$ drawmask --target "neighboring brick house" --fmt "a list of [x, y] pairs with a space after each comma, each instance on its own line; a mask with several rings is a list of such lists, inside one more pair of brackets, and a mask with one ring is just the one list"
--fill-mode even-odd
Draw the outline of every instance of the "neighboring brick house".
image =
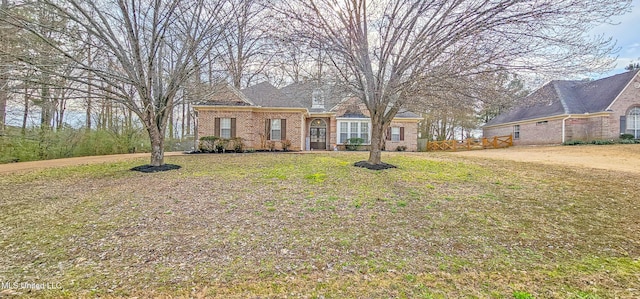
[[[354, 137], [363, 139], [365, 148], [370, 142], [371, 124], [366, 107], [356, 98], [334, 86], [312, 82], [297, 83], [279, 89], [265, 82], [240, 91], [230, 86], [222, 86], [208, 99], [193, 106], [197, 117], [197, 138], [205, 136], [215, 136], [225, 138], [241, 137], [245, 147], [260, 150], [268, 149], [269, 143], [273, 142], [277, 149], [281, 149], [284, 141], [290, 142], [290, 150], [326, 150], [343, 149], [347, 140]], [[387, 132], [385, 146], [386, 150], [396, 150], [399, 146], [405, 147], [407, 151], [416, 151], [419, 116], [411, 112], [401, 111], [393, 120]]]
[[514, 144], [519, 145], [558, 144], [571, 141], [584, 141], [618, 139], [621, 134], [633, 134], [636, 139], [640, 138], [640, 74], [636, 70], [593, 81], [569, 81], [565, 80], [551, 81], [525, 98], [522, 102], [529, 104], [517, 107], [496, 117], [483, 126], [484, 137], [500, 136], [513, 134]]

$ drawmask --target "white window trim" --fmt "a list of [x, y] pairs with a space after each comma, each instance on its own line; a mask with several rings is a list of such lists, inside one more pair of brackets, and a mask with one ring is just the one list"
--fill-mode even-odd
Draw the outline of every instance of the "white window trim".
[[358, 122], [357, 136], [361, 138], [361, 132], [362, 128], [361, 123], [367, 123], [368, 125], [367, 142], [363, 145], [370, 145], [371, 139], [371, 131], [372, 127], [371, 122], [369, 118], [336, 118], [337, 124], [337, 144], [345, 144], [346, 140], [342, 140], [342, 136], [341, 125], [343, 123], [347, 123], [347, 141], [351, 136], [351, 123]]
[[626, 123], [627, 129], [626, 127], [627, 132], [631, 132], [633, 133], [629, 133], [634, 135], [634, 139], [640, 137], [640, 107], [633, 107], [629, 112], [626, 117]]

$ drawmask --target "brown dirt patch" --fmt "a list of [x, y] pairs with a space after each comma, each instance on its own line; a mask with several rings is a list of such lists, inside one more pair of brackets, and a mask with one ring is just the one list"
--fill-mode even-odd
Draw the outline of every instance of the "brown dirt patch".
[[564, 165], [568, 167], [581, 167], [620, 171], [636, 173], [640, 173], [640, 145], [633, 144], [631, 145], [596, 145], [574, 146], [529, 146], [515, 147], [503, 149], [483, 150], [460, 152], [451, 153], [454, 155], [468, 157], [484, 158], [516, 161], [558, 165]]

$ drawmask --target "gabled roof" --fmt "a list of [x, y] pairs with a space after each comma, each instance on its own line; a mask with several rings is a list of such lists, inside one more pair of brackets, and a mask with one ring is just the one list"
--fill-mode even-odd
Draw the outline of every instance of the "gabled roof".
[[[214, 106], [250, 106], [268, 108], [305, 108], [311, 113], [336, 113], [336, 117], [350, 117], [367, 118], [368, 112], [358, 97], [353, 97], [351, 93], [337, 85], [328, 84], [317, 81], [306, 81], [289, 85], [279, 89], [267, 82], [263, 82], [241, 90], [240, 91], [229, 85], [216, 86], [207, 100], [199, 102], [195, 105]], [[397, 113], [396, 118], [417, 118], [417, 114], [403, 110]], [[319, 100], [314, 107], [313, 99]]]
[[523, 105], [514, 108], [505, 113], [499, 115], [488, 122], [485, 126], [489, 126], [526, 120], [570, 114], [579, 114], [604, 112], [610, 106], [639, 71], [630, 71], [594, 81], [581, 81], [559, 80], [549, 82], [542, 87], [523, 99]]
[[205, 100], [196, 103], [196, 105], [225, 106], [256, 106], [251, 99], [250, 99], [233, 87], [225, 84], [220, 85], [216, 85], [213, 90], [210, 96]]
[[[295, 107], [301, 107], [308, 108], [310, 112], [328, 112], [330, 108], [334, 106], [344, 98], [349, 96], [349, 92], [340, 88], [336, 85], [328, 84], [314, 80], [312, 81], [308, 81], [296, 83], [283, 87], [281, 91], [287, 98], [291, 100], [293, 104], [298, 105]], [[324, 102], [324, 108], [313, 108], [314, 91], [319, 92]]]
[[367, 118], [369, 113], [364, 105], [360, 99], [356, 97], [349, 97], [341, 101], [332, 107], [330, 111], [336, 113], [336, 117], [353, 118]]
[[252, 100], [256, 105], [264, 107], [299, 107], [292, 104], [279, 89], [269, 83], [265, 81], [256, 85], [243, 89], [240, 92], [244, 94], [248, 98]]

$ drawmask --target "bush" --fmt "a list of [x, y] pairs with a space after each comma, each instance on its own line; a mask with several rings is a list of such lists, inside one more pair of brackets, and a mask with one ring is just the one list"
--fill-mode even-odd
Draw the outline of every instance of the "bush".
[[230, 140], [229, 139], [225, 139], [219, 138], [215, 143], [215, 152], [219, 153], [223, 153], [225, 152], [227, 147], [230, 142]]
[[597, 145], [608, 145], [615, 144], [615, 141], [611, 140], [595, 140], [591, 143]]
[[617, 142], [620, 144], [635, 144], [640, 143], [640, 140], [628, 139], [621, 139]]
[[282, 142], [282, 147], [284, 151], [289, 151], [290, 148], [292, 144], [290, 140], [287, 139]]
[[399, 146], [396, 148], [396, 151], [403, 152], [401, 151], [406, 151], [407, 147], [403, 145]]
[[581, 145], [588, 144], [584, 141], [580, 140], [570, 140], [572, 141], [567, 141], [562, 144], [565, 145], [570, 146], [575, 145]]
[[87, 131], [83, 128], [73, 128], [67, 126], [54, 130], [43, 130], [36, 128], [26, 130], [23, 135], [19, 129], [9, 128], [7, 136], [0, 136], [0, 163], [5, 162], [28, 161], [95, 155], [120, 154], [134, 152], [143, 152], [150, 148], [148, 137], [143, 130], [134, 128], [119, 132], [107, 130], [95, 130]]
[[575, 140], [564, 142], [563, 145], [569, 145], [567, 146], [576, 145], [582, 145], [586, 144], [601, 145], [623, 144], [640, 144], [640, 140], [628, 139], [621, 139], [617, 140], [595, 140], [587, 142], [585, 141], [579, 140]]
[[345, 148], [349, 151], [354, 151], [358, 150], [360, 146], [364, 143], [364, 139], [360, 138], [349, 138], [345, 144]]
[[220, 138], [216, 136], [204, 136], [200, 138], [199, 147], [199, 151], [207, 153], [211, 153], [216, 151], [216, 144], [217, 142]]
[[621, 134], [620, 137], [620, 139], [625, 140], [630, 140], [635, 139], [634, 135], [632, 134]]
[[240, 153], [244, 152], [244, 148], [245, 146], [243, 142], [243, 139], [239, 137], [235, 137], [230, 140], [233, 149], [236, 153]]

